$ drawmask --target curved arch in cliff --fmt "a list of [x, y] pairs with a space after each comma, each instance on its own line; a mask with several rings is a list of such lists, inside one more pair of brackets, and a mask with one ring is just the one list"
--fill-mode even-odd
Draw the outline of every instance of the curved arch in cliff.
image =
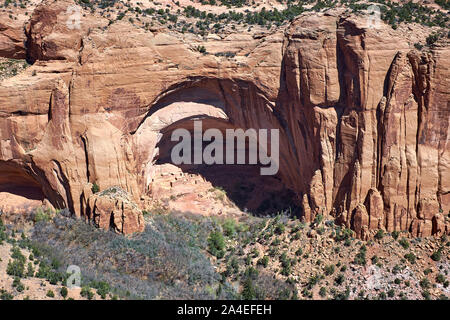
[[134, 134], [139, 151], [138, 155], [141, 166], [142, 183], [149, 190], [157, 174], [159, 165], [170, 164], [170, 151], [176, 143], [169, 140], [174, 129], [183, 128], [193, 132], [193, 124], [195, 120], [202, 120], [202, 132], [210, 128], [220, 129], [225, 139], [225, 129], [278, 129], [280, 134], [279, 149], [280, 154], [279, 173], [275, 176], [260, 176], [260, 165], [181, 165], [177, 166], [186, 174], [198, 175], [209, 181], [213, 186], [222, 188], [239, 207], [254, 210], [261, 208], [277, 206], [274, 202], [282, 202], [286, 207], [294, 205], [295, 194], [291, 189], [289, 170], [293, 169], [288, 166], [290, 152], [284, 132], [272, 110], [273, 105], [254, 84], [239, 80], [199, 79], [179, 84], [162, 93], [153, 106]]
[[28, 172], [23, 168], [16, 164], [8, 161], [0, 161], [0, 211], [2, 211], [6, 214], [11, 213], [28, 213], [43, 204], [41, 203], [45, 198], [42, 187], [36, 179]]

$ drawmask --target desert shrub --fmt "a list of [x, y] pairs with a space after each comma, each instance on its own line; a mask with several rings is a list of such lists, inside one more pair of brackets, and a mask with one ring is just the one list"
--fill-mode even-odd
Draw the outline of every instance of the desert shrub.
[[321, 287], [319, 291], [319, 295], [322, 297], [325, 297], [327, 293], [327, 291], [326, 287]]
[[359, 252], [356, 255], [354, 259], [354, 263], [360, 265], [366, 265], [366, 255], [367, 249], [365, 245], [362, 245], [360, 248]]
[[46, 294], [47, 297], [54, 298], [55, 296], [53, 291], [52, 290], [48, 290]]
[[81, 296], [89, 300], [92, 300], [94, 298], [94, 294], [91, 290], [89, 286], [83, 286], [80, 293]]
[[425, 300], [429, 300], [431, 299], [431, 295], [429, 291], [428, 290], [424, 290], [422, 293], [422, 295]]
[[431, 259], [434, 261], [439, 261], [441, 260], [442, 252], [442, 248], [441, 248], [431, 254]]
[[26, 273], [27, 277], [33, 277], [34, 275], [34, 273], [35, 271], [31, 262], [29, 262], [27, 267], [27, 271]]
[[22, 278], [24, 274], [24, 262], [23, 262], [19, 260], [10, 260], [7, 265], [7, 271], [6, 269], [7, 274], [12, 276]]
[[395, 274], [399, 273], [401, 271], [401, 267], [399, 265], [395, 265], [392, 270], [392, 273]]
[[62, 287], [60, 290], [60, 292], [61, 296], [65, 299], [67, 297], [68, 293], [68, 289], [66, 287]]
[[393, 231], [391, 234], [394, 239], [397, 240], [400, 234], [400, 232], [398, 231]]
[[262, 265], [265, 269], [268, 266], [269, 258], [268, 256], [266, 256], [262, 257], [261, 259], [259, 259], [257, 264], [260, 265]]
[[409, 241], [407, 239], [403, 238], [399, 240], [399, 243], [404, 249], [408, 249], [410, 245]]
[[208, 245], [209, 251], [210, 253], [218, 258], [222, 258], [224, 256], [225, 242], [223, 235], [219, 230], [218, 230], [211, 232], [208, 239]]
[[239, 271], [239, 265], [238, 261], [234, 256], [231, 260], [231, 261], [229, 265], [231, 272], [232, 273], [238, 273]]
[[12, 286], [13, 287], [19, 292], [23, 292], [25, 288], [23, 284], [21, 283], [20, 278], [16, 277], [15, 277], [13, 281]]
[[256, 299], [256, 289], [253, 283], [253, 280], [249, 277], [247, 277], [244, 282], [243, 285], [243, 289], [241, 294], [243, 299], [246, 300], [251, 300]]
[[339, 274], [335, 279], [335, 281], [334, 279], [335, 284], [339, 286], [339, 285], [343, 284], [343, 283], [345, 280], [345, 278], [343, 274]]
[[205, 47], [201, 45], [199, 46], [197, 46], [196, 49], [197, 51], [203, 54], [206, 54], [207, 52]]
[[38, 208], [37, 208], [34, 214], [34, 222], [37, 223], [42, 222], [40, 221], [46, 222], [51, 220], [50, 212], [48, 210], [44, 210], [44, 209], [40, 207]]
[[313, 222], [315, 226], [319, 225], [323, 220], [323, 215], [321, 214], [317, 214], [315, 217]]
[[389, 296], [387, 297], [393, 298], [395, 295], [395, 290], [394, 289], [390, 289], [387, 294]]
[[0, 300], [11, 300], [13, 299], [13, 295], [5, 290], [4, 289], [0, 289]]
[[377, 264], [379, 261], [379, 259], [377, 255], [373, 255], [375, 256], [372, 256], [371, 260], [372, 264]]
[[427, 289], [430, 288], [431, 284], [429, 280], [427, 278], [423, 278], [419, 283], [421, 288], [423, 289]]
[[22, 253], [18, 247], [14, 246], [11, 250], [11, 258], [15, 260], [17, 260], [23, 263], [25, 263], [26, 259], [24, 255]]
[[223, 230], [225, 235], [229, 237], [231, 237], [235, 235], [236, 231], [236, 222], [232, 219], [227, 219], [223, 224]]
[[292, 268], [292, 263], [291, 261], [287, 256], [285, 252], [284, 251], [280, 257], [280, 260], [282, 268], [281, 270], [281, 274], [287, 276], [291, 274]]
[[307, 283], [307, 287], [310, 291], [316, 284], [318, 284], [322, 278], [320, 275], [314, 275], [310, 277], [309, 278]]
[[324, 270], [325, 274], [326, 275], [328, 276], [333, 274], [335, 270], [335, 266], [333, 265], [327, 265]]
[[333, 294], [333, 299], [336, 300], [348, 300], [350, 293], [350, 289], [348, 286], [345, 291], [340, 291], [342, 292], [336, 291]]
[[343, 228], [339, 227], [336, 229], [335, 240], [338, 241], [345, 241], [349, 243], [350, 243], [353, 234], [352, 230], [346, 228], [342, 229]]
[[426, 42], [428, 46], [430, 46], [434, 44], [439, 38], [439, 34], [435, 33], [431, 33], [426, 39]]
[[414, 43], [414, 47], [418, 50], [419, 50], [423, 49], [423, 45], [419, 43]]
[[[52, 222], [36, 224], [31, 237], [33, 254], [45, 263], [42, 273], [46, 276], [53, 257], [57, 257], [61, 263], [60, 269], [53, 272], [64, 273], [68, 265], [78, 265], [82, 273], [82, 286], [91, 285], [92, 281], [108, 283], [112, 293], [123, 298], [136, 298], [153, 299], [157, 297], [169, 299], [209, 299], [216, 298], [205, 287], [212, 287], [221, 281], [221, 277], [214, 269], [205, 252], [208, 248], [208, 237], [215, 227], [211, 220], [192, 216], [188, 218], [173, 214], [153, 217], [152, 223], [141, 233], [126, 237], [112, 232], [98, 229], [81, 221], [57, 215]], [[235, 292], [229, 284], [224, 283], [221, 298], [235, 298]]]
[[8, 236], [7, 238], [6, 227], [4, 225], [2, 220], [0, 218], [0, 245], [2, 244], [4, 240], [7, 240]]
[[100, 191], [100, 187], [97, 185], [98, 184], [94, 182], [92, 185], [91, 190], [93, 191], [91, 192], [95, 194], [98, 193]]
[[436, 277], [436, 282], [439, 283], [444, 283], [446, 281], [446, 277], [442, 274], [438, 274]]
[[284, 233], [285, 231], [285, 225], [283, 223], [280, 223], [276, 224], [274, 231], [276, 235], [277, 234], [280, 235]]
[[384, 236], [384, 231], [381, 229], [379, 229], [375, 235], [374, 238], [378, 240], [381, 240]]
[[244, 275], [245, 277], [249, 277], [253, 279], [257, 278], [258, 274], [259, 276], [259, 271], [253, 267], [249, 267], [245, 270]]
[[404, 258], [410, 262], [411, 264], [415, 264], [416, 260], [416, 256], [412, 253], [408, 253], [406, 254], [405, 254]]

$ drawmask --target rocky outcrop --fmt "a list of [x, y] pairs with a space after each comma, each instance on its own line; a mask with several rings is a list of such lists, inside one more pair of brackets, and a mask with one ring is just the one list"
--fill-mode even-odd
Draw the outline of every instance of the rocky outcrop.
[[[22, 36], [27, 38], [26, 55], [35, 64], [18, 76], [1, 81], [0, 89], [0, 175], [5, 173], [3, 164], [14, 164], [56, 208], [67, 207], [78, 216], [86, 217], [102, 227], [126, 233], [143, 230], [143, 219], [139, 210], [151, 197], [152, 184], [162, 136], [178, 126], [189, 125], [189, 119], [202, 118], [206, 127], [273, 128], [280, 129], [280, 169], [278, 178], [293, 192], [306, 220], [313, 220], [318, 213], [335, 218], [340, 223], [354, 230], [359, 237], [366, 238], [377, 229], [409, 231], [415, 236], [450, 233], [449, 108], [449, 45], [443, 41], [431, 49], [420, 52], [411, 47], [399, 31], [383, 25], [380, 29], [369, 29], [366, 17], [345, 15], [340, 11], [301, 14], [287, 28], [261, 36], [232, 34], [220, 40], [214, 38], [202, 39], [170, 32], [145, 31], [125, 22], [108, 23], [85, 12], [80, 29], [72, 30], [66, 25], [68, 1], [59, 1], [54, 6], [44, 1], [32, 14]], [[132, 206], [125, 202], [88, 193], [94, 182], [103, 190], [119, 185], [137, 206]], [[230, 50], [237, 54], [233, 58], [213, 54]], [[194, 48], [202, 43], [210, 54], [202, 54]], [[17, 56], [24, 56], [20, 46], [13, 50]], [[10, 180], [0, 179], [5, 189]]]
[[2, 57], [18, 59], [24, 59], [26, 56], [26, 49], [25, 47], [26, 37], [23, 31], [24, 25], [24, 20], [14, 20], [5, 14], [2, 14], [0, 24], [0, 56]]
[[142, 212], [129, 198], [126, 192], [118, 187], [111, 187], [98, 194], [93, 194], [88, 197], [85, 213], [86, 217], [94, 223], [98, 227], [105, 229], [110, 229], [119, 233], [128, 234], [136, 232], [142, 232], [145, 226]]

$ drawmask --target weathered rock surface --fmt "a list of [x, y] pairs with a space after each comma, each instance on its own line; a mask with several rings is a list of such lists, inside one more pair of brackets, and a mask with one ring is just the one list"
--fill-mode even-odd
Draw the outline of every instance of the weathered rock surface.
[[[205, 40], [170, 32], [143, 31], [126, 22], [117, 22], [108, 26], [107, 20], [93, 18], [87, 11], [80, 28], [74, 31], [67, 27], [67, 6], [74, 4], [70, 1], [61, 1], [51, 5], [45, 1], [35, 9], [22, 35], [15, 27], [0, 28], [0, 55], [10, 57], [27, 57], [36, 63], [21, 74], [0, 83], [0, 175], [5, 176], [12, 164], [21, 179], [0, 179], [2, 191], [22, 181], [29, 181], [57, 208], [67, 207], [78, 216], [85, 216], [104, 228], [112, 226], [119, 232], [130, 233], [143, 229], [142, 212], [124, 202], [86, 193], [94, 181], [102, 190], [118, 185], [129, 194], [130, 200], [141, 206], [151, 194], [151, 186], [160, 137], [187, 119], [204, 118], [209, 127], [275, 128], [280, 130], [280, 180], [295, 193], [307, 220], [312, 220], [317, 213], [333, 216], [340, 222], [354, 229], [360, 237], [366, 238], [371, 230], [408, 230], [415, 236], [450, 233], [450, 144], [449, 124], [450, 112], [450, 46], [442, 41], [430, 50], [420, 52], [412, 48], [400, 32], [384, 25], [379, 29], [368, 29], [366, 17], [340, 15], [338, 10], [325, 13], [306, 13], [297, 18], [284, 30], [261, 37], [233, 34], [221, 40], [209, 37]], [[193, 48], [202, 43], [210, 53], [233, 51], [237, 57], [231, 58], [199, 53]], [[26, 37], [28, 46], [19, 45]]]
[[135, 232], [142, 232], [145, 226], [142, 212], [137, 207], [137, 205], [130, 200], [126, 192], [118, 187], [111, 187], [98, 194], [91, 194], [88, 198], [85, 213], [86, 217], [94, 222], [96, 226], [105, 229], [111, 229], [119, 233], [128, 234]]

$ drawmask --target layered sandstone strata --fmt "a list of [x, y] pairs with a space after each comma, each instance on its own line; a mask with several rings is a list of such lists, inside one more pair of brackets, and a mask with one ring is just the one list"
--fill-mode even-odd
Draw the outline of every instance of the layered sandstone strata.
[[[319, 213], [335, 217], [337, 221], [355, 230], [359, 237], [368, 238], [372, 230], [406, 230], [417, 236], [450, 233], [449, 211], [450, 207], [449, 86], [449, 45], [442, 41], [431, 49], [420, 52], [412, 48], [400, 31], [395, 31], [385, 24], [375, 30], [367, 26], [367, 17], [342, 15], [339, 11], [302, 14], [287, 27], [266, 35], [230, 34], [221, 39], [211, 38], [206, 39], [170, 32], [151, 32], [136, 28], [126, 22], [109, 23], [86, 12], [78, 29], [72, 29], [66, 24], [69, 1], [46, 1], [37, 7], [21, 33], [15, 28], [0, 29], [0, 55], [8, 57], [27, 57], [34, 64], [22, 74], [2, 81], [0, 87], [0, 172], [3, 191], [32, 180], [33, 187], [58, 208], [68, 207], [76, 215], [92, 219], [100, 226], [125, 233], [143, 230], [143, 219], [140, 210], [91, 193], [91, 187], [94, 182], [103, 190], [116, 185], [127, 192], [131, 201], [143, 206], [151, 195], [153, 177], [162, 135], [194, 118], [204, 119], [208, 127], [271, 128], [280, 129], [280, 169], [278, 177], [293, 192], [306, 220], [311, 220]], [[18, 172], [15, 178], [8, 179], [7, 170], [12, 167]], [[213, 54], [230, 51], [237, 53], [233, 58]], [[194, 48], [204, 44], [209, 54], [202, 54]], [[24, 46], [19, 45], [21, 39], [26, 39]]]

